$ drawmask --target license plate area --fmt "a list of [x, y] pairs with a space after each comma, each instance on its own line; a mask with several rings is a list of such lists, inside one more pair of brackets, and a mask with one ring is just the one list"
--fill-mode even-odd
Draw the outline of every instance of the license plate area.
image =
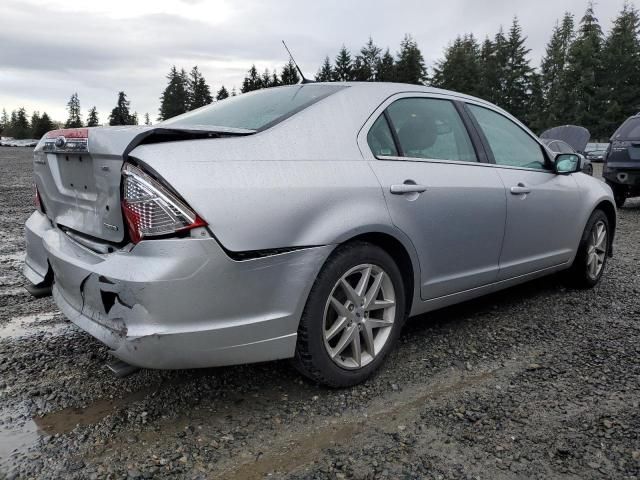
[[63, 190], [66, 194], [87, 199], [95, 198], [96, 191], [96, 187], [93, 163], [91, 157], [87, 155], [82, 155], [65, 154], [57, 156], [57, 161]]

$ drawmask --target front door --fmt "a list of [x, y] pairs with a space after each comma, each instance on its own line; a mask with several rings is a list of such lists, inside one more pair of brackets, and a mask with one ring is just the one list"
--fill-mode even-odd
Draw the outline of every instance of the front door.
[[513, 121], [495, 111], [470, 103], [467, 107], [482, 132], [506, 191], [507, 215], [504, 243], [502, 250], [498, 280], [511, 278], [565, 263], [571, 260], [577, 246], [576, 231], [580, 231], [579, 219], [580, 197], [577, 183], [571, 175], [558, 175], [552, 172], [550, 162], [540, 144], [528, 133]]

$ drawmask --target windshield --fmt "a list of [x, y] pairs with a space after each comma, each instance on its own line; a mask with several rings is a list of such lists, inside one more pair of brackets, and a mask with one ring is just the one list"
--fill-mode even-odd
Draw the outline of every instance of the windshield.
[[620, 140], [625, 139], [633, 140], [637, 139], [640, 140], [640, 118], [634, 117], [626, 120], [618, 129], [613, 136], [616, 140]]
[[325, 98], [333, 93], [347, 87], [342, 85], [323, 85], [306, 84], [263, 89], [229, 98], [161, 122], [160, 126], [212, 126], [259, 130], [268, 128], [294, 114]]

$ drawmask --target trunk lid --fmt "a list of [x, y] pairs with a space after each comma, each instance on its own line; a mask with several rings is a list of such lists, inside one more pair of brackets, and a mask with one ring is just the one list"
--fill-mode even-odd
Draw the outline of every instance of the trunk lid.
[[125, 240], [125, 229], [121, 205], [121, 168], [130, 150], [143, 143], [154, 143], [192, 139], [244, 135], [255, 133], [250, 130], [230, 129], [211, 127], [205, 129], [195, 128], [171, 128], [147, 126], [120, 126], [55, 130], [48, 133], [41, 139], [34, 152], [34, 177], [45, 213], [55, 225], [103, 241], [119, 243]]

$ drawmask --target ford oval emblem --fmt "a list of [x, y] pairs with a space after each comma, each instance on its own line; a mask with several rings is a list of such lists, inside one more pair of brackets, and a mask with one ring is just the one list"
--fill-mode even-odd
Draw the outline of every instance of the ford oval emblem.
[[64, 136], [59, 136], [55, 141], [55, 146], [58, 148], [62, 148], [65, 146], [66, 142], [66, 140]]

